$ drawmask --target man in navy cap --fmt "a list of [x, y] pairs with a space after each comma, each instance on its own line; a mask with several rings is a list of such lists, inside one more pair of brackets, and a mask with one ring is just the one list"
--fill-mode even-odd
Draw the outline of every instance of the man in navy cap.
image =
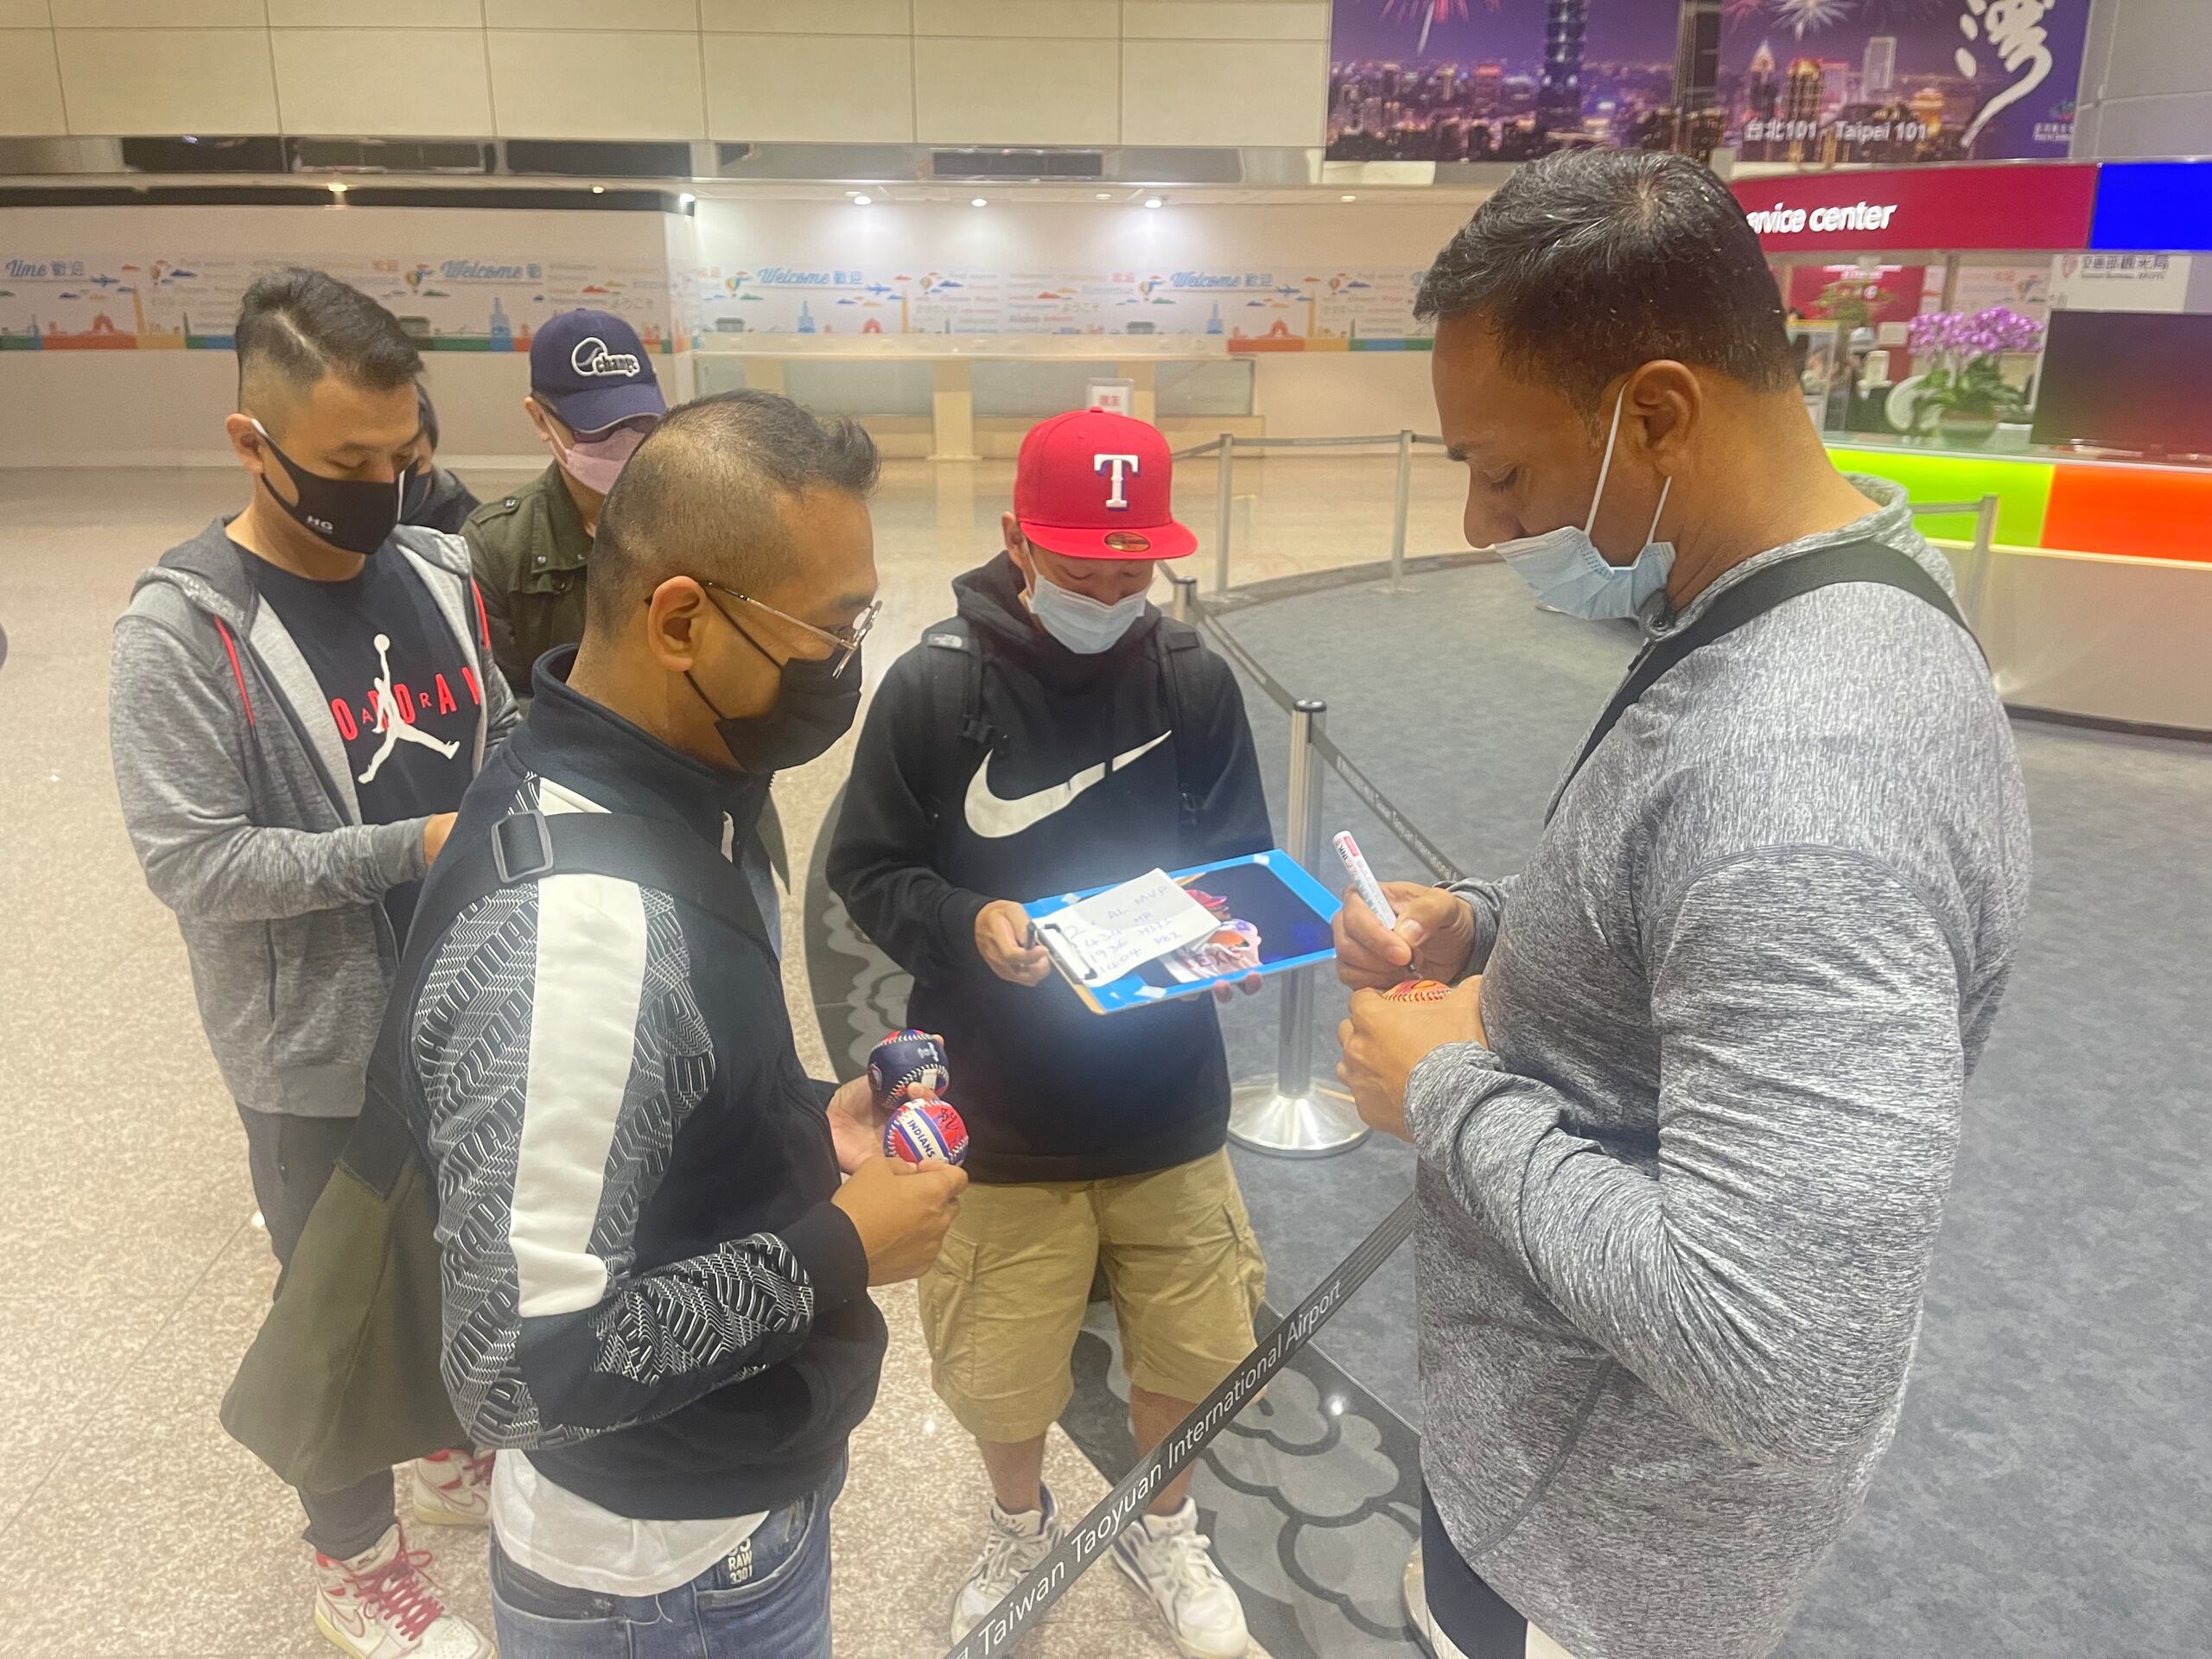
[[[577, 645], [585, 632], [587, 565], [604, 499], [631, 455], [667, 411], [650, 353], [630, 323], [608, 312], [579, 308], [550, 317], [531, 342], [531, 391], [522, 407], [555, 460], [543, 474], [511, 495], [487, 502], [463, 526], [484, 604], [494, 658], [518, 699], [528, 706], [533, 664], [556, 646]], [[772, 937], [777, 937], [779, 912], [774, 875], [790, 880], [780, 822], [771, 802], [738, 854]]]
[[488, 502], [470, 517], [464, 529], [486, 607], [496, 661], [518, 697], [529, 697], [531, 665], [549, 649], [580, 642], [585, 625], [585, 567], [604, 499], [630, 455], [667, 410], [648, 351], [630, 323], [607, 312], [577, 308], [551, 317], [531, 343], [531, 390], [522, 406], [554, 461], [543, 475], [510, 495]]

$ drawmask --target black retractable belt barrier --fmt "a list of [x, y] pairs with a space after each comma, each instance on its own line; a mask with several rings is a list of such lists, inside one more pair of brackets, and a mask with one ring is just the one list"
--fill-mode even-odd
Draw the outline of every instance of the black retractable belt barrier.
[[1005, 1653], [1087, 1568], [1103, 1557], [1123, 1529], [1141, 1515], [1156, 1493], [1219, 1435], [1257, 1393], [1401, 1245], [1412, 1231], [1418, 1201], [1409, 1195], [1298, 1304], [1230, 1376], [1071, 1529], [1065, 1540], [949, 1650], [944, 1659], [988, 1659]]
[[[1385, 795], [1317, 723], [1311, 737], [1313, 747], [1358, 798], [1428, 869], [1435, 880], [1447, 884], [1465, 880], [1465, 873]], [[1187, 596], [1192, 617], [1222, 655], [1255, 682], [1270, 699], [1287, 712], [1294, 710], [1298, 700], [1224, 626], [1216, 613], [1193, 594]]]

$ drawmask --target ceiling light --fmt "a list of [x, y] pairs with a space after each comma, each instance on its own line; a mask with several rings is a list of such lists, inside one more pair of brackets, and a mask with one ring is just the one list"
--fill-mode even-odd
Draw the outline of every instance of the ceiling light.
[[688, 209], [696, 204], [697, 198], [694, 194], [686, 192], [679, 194], [679, 207]]
[[1102, 191], [1096, 193], [1095, 199], [1100, 200], [1112, 200], [1112, 193]]
[[604, 194], [607, 188], [602, 184], [595, 184], [591, 187], [591, 193], [594, 194]]
[[334, 196], [344, 196], [348, 188], [344, 182], [334, 181], [327, 187]]
[[853, 205], [863, 207], [872, 205], [873, 198], [865, 194], [855, 194], [852, 198]]
[[1343, 202], [1354, 202], [1357, 199], [1357, 195], [1350, 193], [1340, 195], [1339, 200]]
[[971, 200], [970, 207], [983, 207], [988, 205], [987, 199], [979, 196]]
[[1149, 209], [1159, 209], [1164, 205], [1162, 199], [1156, 197], [1147, 198], [1144, 203], [1144, 207]]

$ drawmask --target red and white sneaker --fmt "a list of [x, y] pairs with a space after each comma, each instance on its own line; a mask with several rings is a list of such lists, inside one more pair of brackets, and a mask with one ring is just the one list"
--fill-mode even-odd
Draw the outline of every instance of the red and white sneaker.
[[413, 1462], [413, 1516], [420, 1522], [434, 1525], [488, 1526], [494, 1452], [473, 1456], [462, 1450], [446, 1450]]
[[315, 1626], [327, 1639], [353, 1659], [493, 1659], [495, 1646], [468, 1621], [446, 1610], [428, 1573], [429, 1552], [408, 1549], [397, 1522], [375, 1547], [350, 1560], [338, 1560], [316, 1551]]

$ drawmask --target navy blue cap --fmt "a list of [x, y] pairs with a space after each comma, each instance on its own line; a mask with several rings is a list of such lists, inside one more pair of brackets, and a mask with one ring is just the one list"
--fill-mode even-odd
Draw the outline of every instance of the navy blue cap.
[[621, 318], [604, 311], [581, 308], [555, 315], [534, 336], [530, 350], [531, 392], [574, 431], [581, 435], [601, 432], [629, 418], [664, 415], [666, 407], [650, 356], [633, 327]]

